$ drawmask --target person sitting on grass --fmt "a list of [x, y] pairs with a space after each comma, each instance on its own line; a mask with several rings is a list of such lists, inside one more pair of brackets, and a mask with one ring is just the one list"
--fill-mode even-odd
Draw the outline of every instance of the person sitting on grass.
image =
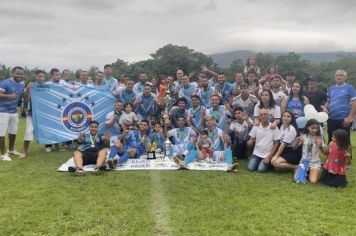
[[171, 122], [168, 117], [165, 117], [164, 131], [164, 135], [167, 137], [172, 139], [172, 143], [170, 152], [174, 158], [175, 157], [176, 157], [182, 160], [184, 160], [186, 156], [187, 156], [189, 152], [188, 147], [189, 146], [191, 137], [196, 136], [196, 135], [195, 131], [191, 128], [186, 126], [187, 122], [186, 123], [186, 118], [182, 116], [181, 116], [176, 119], [178, 120], [177, 121], [178, 127], [172, 129], [168, 131], [166, 126], [170, 125], [170, 121]]
[[[327, 151], [327, 148], [320, 130], [320, 126], [317, 120], [311, 118], [306, 124], [306, 134], [301, 136], [297, 140], [297, 145], [302, 145], [302, 157], [300, 161], [299, 166], [295, 174], [295, 180], [298, 184], [300, 182], [304, 183], [307, 180], [303, 178], [306, 176], [306, 172], [309, 171], [309, 179], [311, 183], [315, 184], [319, 181], [321, 164], [320, 155], [320, 149], [325, 155]], [[306, 166], [303, 168], [305, 171], [304, 177], [300, 179], [300, 172], [302, 165]]]
[[68, 170], [69, 172], [79, 174], [84, 174], [83, 165], [87, 165], [96, 164], [94, 172], [102, 171], [106, 171], [106, 165], [104, 165], [106, 158], [106, 150], [104, 147], [104, 142], [109, 140], [109, 136], [99, 134], [98, 132], [99, 126], [99, 122], [94, 120], [89, 122], [89, 133], [80, 134], [78, 138], [79, 150], [74, 151], [73, 155], [74, 157], [75, 167], [69, 167]]
[[278, 127], [274, 128], [270, 127], [273, 125], [269, 121], [269, 114], [268, 109], [261, 108], [259, 114], [259, 118], [260, 124], [253, 127], [249, 134], [250, 138], [246, 145], [251, 147], [255, 144], [252, 155], [249, 161], [247, 166], [247, 170], [251, 171], [266, 172], [269, 170], [271, 160], [274, 154], [277, 150], [279, 143], [280, 135]]
[[347, 183], [346, 175], [347, 173], [347, 165], [350, 161], [350, 148], [348, 140], [349, 138], [347, 131], [342, 129], [338, 129], [333, 132], [332, 141], [329, 145], [329, 148], [326, 153], [328, 156], [326, 162], [323, 167], [322, 172], [320, 179], [321, 183], [335, 188], [342, 187], [346, 187]]
[[[216, 127], [214, 117], [208, 115], [205, 120], [209, 138], [214, 142], [212, 148], [214, 149], [213, 156], [213, 160], [217, 162], [224, 161], [228, 164], [227, 172], [233, 172], [237, 169], [238, 163], [233, 163], [232, 153], [231, 148], [231, 141], [228, 134], [223, 132], [220, 128]], [[199, 152], [196, 150], [189, 150], [188, 156], [183, 160], [179, 159], [178, 157], [174, 157], [173, 159], [180, 169], [187, 169], [186, 166], [190, 163], [199, 158]], [[198, 143], [200, 141], [198, 138]]]
[[243, 158], [245, 155], [247, 148], [247, 142], [249, 138], [249, 134], [250, 128], [253, 126], [252, 121], [248, 116], [245, 110], [241, 107], [236, 107], [234, 110], [234, 114], [235, 120], [232, 121], [229, 127], [229, 132], [231, 137], [233, 149], [233, 156], [238, 158], [239, 159]]
[[280, 129], [280, 134], [281, 138], [280, 141], [280, 145], [276, 153], [271, 161], [272, 165], [274, 166], [276, 170], [290, 170], [294, 171], [297, 167], [300, 161], [301, 157], [301, 148], [296, 149], [294, 146], [296, 140], [299, 135], [299, 130], [296, 123], [294, 115], [292, 111], [286, 110], [282, 116], [282, 124], [279, 129]]
[[146, 152], [147, 148], [150, 144], [149, 136], [147, 130], [148, 130], [149, 122], [146, 120], [142, 120], [139, 125], [139, 130], [134, 130], [127, 127], [123, 126], [123, 133], [117, 136], [117, 140], [115, 144], [111, 146], [108, 160], [108, 164], [111, 169], [115, 169], [118, 163], [121, 165], [126, 162], [130, 158], [139, 158], [142, 154]]

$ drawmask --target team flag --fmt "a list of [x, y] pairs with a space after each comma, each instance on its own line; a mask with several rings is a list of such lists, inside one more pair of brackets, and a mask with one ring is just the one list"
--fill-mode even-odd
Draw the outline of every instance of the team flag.
[[80, 133], [88, 131], [88, 123], [93, 120], [99, 121], [99, 132], [105, 133], [105, 118], [107, 113], [114, 110], [115, 100], [109, 91], [103, 91], [75, 84], [67, 83], [63, 85], [58, 85], [50, 83], [41, 85], [34, 83], [31, 90], [31, 96], [32, 114], [35, 138], [39, 144], [50, 144], [59, 143], [76, 139]]

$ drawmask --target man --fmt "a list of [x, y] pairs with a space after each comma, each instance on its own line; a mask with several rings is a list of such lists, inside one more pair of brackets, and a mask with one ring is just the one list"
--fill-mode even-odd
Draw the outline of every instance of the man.
[[253, 115], [255, 105], [257, 102], [257, 97], [254, 95], [253, 94], [249, 94], [248, 86], [246, 83], [242, 83], [240, 86], [240, 94], [237, 96], [233, 98], [232, 105], [233, 109], [237, 107], [242, 107], [247, 114], [249, 118], [253, 118], [254, 113]]
[[235, 81], [236, 82], [232, 83], [233, 91], [233, 96], [235, 97], [239, 95], [240, 93], [240, 88], [241, 84], [245, 83], [244, 82], [244, 78], [242, 70], [241, 72], [237, 72], [235, 75]]
[[88, 83], [89, 77], [89, 75], [87, 71], [85, 70], [81, 70], [79, 80], [80, 78], [80, 82], [79, 85], [91, 88], [95, 87], [93, 85], [93, 84]]
[[137, 95], [133, 90], [134, 84], [134, 80], [132, 79], [128, 79], [126, 83], [126, 88], [121, 88], [118, 90], [114, 91], [115, 98], [118, 100], [122, 101], [125, 104], [123, 105], [129, 104], [127, 103], [133, 104], [135, 100]]
[[105, 82], [104, 81], [104, 73], [102, 71], [98, 71], [96, 74], [95, 80], [94, 87], [95, 88], [99, 90], [106, 91], [104, 90], [109, 90]]
[[119, 135], [122, 131], [120, 126], [119, 123], [120, 117], [122, 114], [122, 110], [124, 106], [122, 102], [120, 101], [116, 101], [114, 111], [109, 112], [106, 116], [105, 125], [106, 128], [110, 136], [111, 137]]
[[[215, 126], [215, 119], [210, 116], [206, 116], [206, 125], [208, 132], [209, 138], [213, 141], [213, 145], [212, 149], [213, 153], [213, 159], [217, 162], [226, 161], [228, 165], [227, 172], [232, 172], [236, 170], [238, 164], [233, 162], [231, 147], [231, 141], [228, 134], [225, 133], [220, 129]], [[199, 158], [199, 154], [197, 150], [189, 150], [188, 156], [182, 160], [177, 155], [173, 159], [178, 166], [182, 169], [186, 169], [186, 166], [193, 161]], [[200, 142], [199, 138], [197, 142]]]
[[139, 82], [136, 83], [133, 87], [133, 91], [137, 94], [143, 93], [145, 85], [146, 85], [148, 77], [146, 73], [142, 72], [141, 74], [140, 72], [139, 78]]
[[69, 82], [70, 78], [70, 74], [71, 74], [70, 70], [66, 69], [65, 68], [62, 72], [62, 78], [65, 82]]
[[112, 66], [108, 64], [107, 63], [104, 67], [105, 80], [104, 81], [109, 91], [112, 92], [118, 89], [119, 87], [119, 85], [117, 79], [112, 76]]
[[169, 112], [169, 114], [172, 120], [172, 123], [173, 127], [178, 127], [178, 119], [179, 117], [183, 117], [186, 119], [188, 119], [188, 112], [186, 108], [186, 102], [185, 98], [179, 98], [177, 101], [177, 105], [179, 106], [173, 106]]
[[139, 119], [140, 120], [144, 120], [142, 119], [148, 120], [151, 115], [153, 114], [157, 114], [158, 110], [158, 103], [156, 95], [151, 92], [151, 86], [147, 84], [144, 87], [144, 92], [140, 94], [138, 94], [135, 100], [134, 105], [136, 108], [136, 112]]
[[[26, 126], [24, 138], [24, 146], [23, 157], [27, 157], [30, 142], [33, 141], [34, 136], [33, 133], [34, 130], [33, 125], [32, 114], [31, 97], [30, 92], [32, 88], [33, 84], [31, 81], [27, 86], [24, 98], [24, 103], [26, 104], [26, 108], [28, 105], [29, 107], [26, 119]], [[35, 84], [41, 85], [45, 83], [45, 72], [41, 70], [37, 70], [36, 72], [35, 70]]]
[[210, 86], [209, 83], [208, 79], [204, 74], [201, 78], [200, 82], [201, 86], [202, 87], [197, 90], [197, 95], [200, 97], [201, 103], [205, 105], [206, 108], [211, 108], [211, 97], [214, 93], [215, 95], [215, 88]]
[[262, 108], [260, 111], [259, 119], [260, 123], [259, 126], [254, 126], [249, 134], [250, 138], [247, 144], [250, 148], [255, 144], [252, 155], [249, 161], [247, 166], [247, 170], [251, 171], [266, 172], [269, 170], [271, 160], [273, 156], [277, 150], [279, 143], [280, 136], [279, 129], [277, 128], [272, 129], [269, 120], [269, 114], [268, 109]]
[[78, 174], [79, 175], [84, 173], [83, 166], [86, 165], [96, 164], [94, 171], [95, 172], [106, 170], [106, 165], [104, 165], [106, 158], [107, 153], [103, 143], [109, 139], [109, 137], [104, 135], [98, 134], [99, 124], [97, 121], [94, 120], [89, 122], [89, 133], [85, 134], [80, 134], [78, 138], [78, 142], [80, 145], [78, 150], [73, 152], [75, 167], [69, 167], [68, 170], [69, 172]]
[[231, 113], [231, 109], [228, 102], [224, 105], [220, 105], [220, 98], [218, 95], [215, 95], [211, 96], [211, 102], [212, 106], [210, 109], [206, 109], [206, 113], [205, 115], [206, 117], [209, 116], [213, 117], [217, 123], [216, 126], [224, 131], [228, 128], [228, 125], [230, 121], [230, 117], [232, 117]]
[[114, 169], [119, 162], [120, 165], [126, 162], [130, 158], [138, 158], [145, 153], [147, 149], [150, 145], [150, 142], [148, 130], [149, 122], [146, 120], [142, 120], [139, 125], [139, 130], [134, 130], [126, 128], [128, 127], [123, 126], [124, 131], [118, 137], [116, 144], [111, 146], [110, 153], [108, 160], [109, 168]]
[[[52, 84], [60, 86], [65, 85], [66, 83], [65, 81], [61, 79], [61, 75], [59, 70], [56, 68], [52, 68], [50, 71], [51, 76], [51, 80], [46, 82], [46, 84]], [[56, 143], [55, 145], [54, 143], [55, 148], [51, 148], [53, 147], [52, 144], [46, 144], [45, 147], [45, 151], [48, 152], [52, 152], [54, 149], [58, 151], [67, 151], [64, 149], [60, 149], [59, 144], [60, 143]], [[67, 141], [69, 142], [66, 142], [66, 148], [69, 144], [70, 146], [71, 141]], [[79, 74], [79, 78], [80, 78], [81, 70], [80, 70]]]
[[287, 98], [285, 93], [283, 92], [281, 88], [282, 84], [281, 77], [278, 75], [276, 75], [272, 77], [270, 82], [272, 95], [276, 105], [277, 105], [280, 107], [283, 102], [285, 102], [286, 98]]
[[205, 107], [201, 105], [199, 96], [195, 95], [193, 95], [192, 98], [192, 102], [193, 106], [188, 111], [188, 123], [191, 128], [198, 134], [199, 132], [200, 129], [201, 131], [204, 127], [204, 121]]
[[294, 72], [291, 71], [286, 74], [286, 78], [285, 91], [284, 90], [285, 94], [289, 95], [290, 91], [291, 91], [292, 85], [296, 79], [296, 76]]
[[190, 142], [190, 138], [195, 136], [197, 135], [194, 131], [194, 130], [189, 127], [186, 127], [186, 118], [184, 117], [178, 117], [177, 124], [178, 122], [178, 127], [167, 131], [167, 127], [169, 124], [169, 120], [165, 119], [164, 131], [164, 135], [169, 138], [173, 139], [170, 153], [171, 153], [173, 157], [177, 157], [181, 159], [184, 159], [188, 154], [189, 153], [188, 146]]
[[[1, 159], [4, 161], [11, 161], [9, 155], [13, 155], [22, 156], [22, 154], [14, 150], [14, 146], [18, 127], [19, 120], [17, 110], [17, 105], [20, 98], [24, 92], [24, 82], [23, 84], [24, 76], [24, 70], [21, 66], [17, 66], [12, 69], [12, 78], [7, 79], [0, 82], [0, 143]], [[5, 137], [7, 131], [8, 133], [9, 143], [9, 147], [8, 152], [5, 152]]]
[[331, 143], [333, 132], [338, 129], [343, 129], [347, 131], [349, 135], [349, 143], [351, 146], [350, 133], [350, 128], [354, 118], [356, 114], [356, 93], [354, 87], [350, 84], [346, 83], [347, 75], [346, 71], [340, 69], [335, 72], [335, 80], [336, 84], [330, 87], [328, 91], [328, 100], [324, 107], [324, 111], [329, 113], [329, 118], [327, 122], [328, 126], [328, 138]]
[[216, 91], [217, 91], [222, 98], [223, 103], [227, 102], [229, 99], [231, 95], [232, 97], [233, 88], [229, 82], [228, 84], [225, 80], [225, 74], [223, 73], [219, 73], [218, 76], [218, 82], [215, 86]]
[[309, 99], [309, 103], [315, 107], [315, 108], [318, 112], [322, 111], [322, 106], [325, 105], [325, 104], [327, 100], [327, 94], [317, 89], [317, 82], [315, 78], [311, 77], [308, 78], [307, 87], [307, 91], [305, 92], [305, 96]]
[[208, 81], [210, 87], [215, 87], [215, 86], [218, 82], [217, 80], [218, 74], [210, 69], [205, 65], [202, 65], [201, 67], [201, 71], [206, 74], [210, 74], [211, 76], [211, 77]]
[[50, 71], [51, 76], [51, 80], [45, 83], [49, 84], [64, 85], [65, 83], [65, 82], [61, 77], [60, 71], [56, 68], [52, 68]]
[[186, 105], [187, 109], [191, 108], [192, 105], [191, 96], [196, 94], [198, 88], [191, 83], [190, 84], [190, 80], [188, 76], [183, 76], [182, 79], [183, 87], [179, 90], [178, 97], [183, 98], [185, 99], [187, 103]]

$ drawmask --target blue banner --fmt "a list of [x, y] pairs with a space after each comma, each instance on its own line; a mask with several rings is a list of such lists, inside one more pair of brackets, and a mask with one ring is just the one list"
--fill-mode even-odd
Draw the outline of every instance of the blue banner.
[[103, 91], [79, 85], [67, 83], [64, 85], [58, 85], [50, 83], [41, 85], [34, 83], [31, 90], [31, 96], [32, 114], [35, 138], [39, 144], [50, 144], [59, 143], [76, 139], [80, 133], [88, 131], [88, 123], [93, 120], [99, 121], [99, 133], [105, 133], [105, 118], [107, 113], [114, 110], [115, 100], [111, 93], [107, 91]]

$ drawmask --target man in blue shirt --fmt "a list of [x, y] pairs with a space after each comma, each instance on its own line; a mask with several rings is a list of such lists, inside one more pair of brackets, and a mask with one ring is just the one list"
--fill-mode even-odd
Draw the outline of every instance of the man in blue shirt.
[[[9, 155], [16, 155], [21, 156], [22, 154], [14, 150], [14, 145], [18, 128], [18, 124], [19, 120], [17, 110], [17, 105], [20, 98], [24, 92], [24, 82], [23, 84], [24, 76], [24, 68], [17, 66], [12, 69], [13, 77], [0, 82], [0, 143], [1, 159], [4, 161], [11, 161]], [[8, 130], [9, 144], [9, 150], [7, 154], [5, 151], [5, 135]]]
[[350, 84], [346, 83], [347, 73], [343, 70], [337, 70], [335, 74], [335, 80], [336, 84], [330, 87], [328, 91], [328, 101], [324, 107], [324, 111], [328, 112], [329, 116], [328, 125], [328, 133], [329, 143], [332, 139], [332, 134], [335, 130], [339, 129], [343, 129], [347, 131], [349, 135], [349, 141], [351, 146], [350, 133], [350, 129], [352, 122], [355, 117], [356, 111], [356, 93], [354, 87]]

